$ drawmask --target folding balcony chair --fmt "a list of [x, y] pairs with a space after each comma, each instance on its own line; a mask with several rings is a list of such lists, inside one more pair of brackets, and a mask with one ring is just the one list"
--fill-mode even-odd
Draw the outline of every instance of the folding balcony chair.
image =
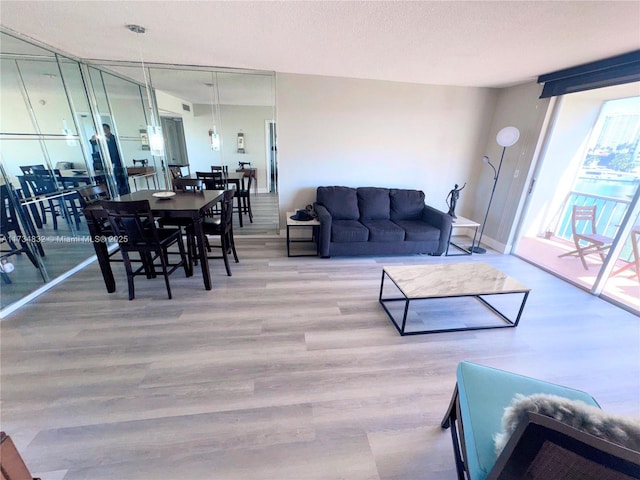
[[593, 254], [598, 254], [604, 263], [605, 257], [605, 253], [610, 247], [613, 241], [613, 238], [598, 234], [596, 229], [597, 217], [597, 205], [583, 206], [573, 205], [572, 214], [572, 234], [576, 249], [558, 256], [561, 257], [578, 255], [585, 269], [588, 270], [588, 266], [586, 262], [586, 255]]

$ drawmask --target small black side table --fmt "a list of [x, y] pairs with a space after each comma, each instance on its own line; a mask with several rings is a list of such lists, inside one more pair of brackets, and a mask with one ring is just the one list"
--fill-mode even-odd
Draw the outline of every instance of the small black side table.
[[[287, 212], [286, 217], [287, 252], [288, 257], [314, 256], [318, 256], [317, 234], [318, 228], [320, 226], [320, 222], [316, 219], [305, 221], [301, 221], [290, 219], [291, 216], [295, 215], [295, 212]], [[316, 246], [316, 252], [313, 254], [308, 253], [304, 254], [291, 254], [291, 243], [314, 243]], [[300, 228], [303, 227], [311, 228], [311, 238], [291, 238], [290, 231], [293, 228]]]

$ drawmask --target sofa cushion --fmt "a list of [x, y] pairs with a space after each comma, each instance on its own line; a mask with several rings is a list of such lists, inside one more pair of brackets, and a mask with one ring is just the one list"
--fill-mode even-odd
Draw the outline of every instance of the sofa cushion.
[[333, 242], [341, 243], [360, 242], [364, 242], [368, 241], [369, 231], [363, 224], [356, 220], [336, 220], [334, 219], [332, 223], [331, 240]]
[[390, 189], [391, 220], [417, 220], [421, 219], [423, 210], [425, 205], [425, 196], [424, 192], [417, 190], [394, 189]]
[[402, 228], [405, 232], [405, 241], [438, 241], [440, 237], [441, 231], [440, 229], [424, 222], [419, 220], [401, 220], [393, 222]]
[[362, 222], [369, 231], [369, 241], [374, 242], [394, 242], [403, 241], [405, 237], [405, 231], [399, 226], [389, 220], [370, 220]]
[[331, 215], [333, 220], [358, 220], [359, 214], [356, 189], [348, 187], [336, 186], [330, 187], [318, 187], [317, 192], [317, 202], [325, 206]]
[[373, 187], [363, 187], [357, 189], [358, 204], [361, 221], [370, 220], [388, 220], [390, 217], [390, 204], [389, 189]]

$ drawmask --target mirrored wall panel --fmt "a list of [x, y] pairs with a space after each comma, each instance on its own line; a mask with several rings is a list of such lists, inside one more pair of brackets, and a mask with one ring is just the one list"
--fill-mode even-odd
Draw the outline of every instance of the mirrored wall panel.
[[[279, 231], [277, 188], [277, 157], [275, 111], [275, 75], [271, 72], [224, 71], [219, 69], [199, 69], [162, 66], [151, 66], [146, 69], [146, 78], [154, 91], [163, 130], [167, 165], [173, 174], [197, 176], [221, 167], [228, 171], [232, 181], [228, 187], [248, 190], [251, 212], [237, 212], [234, 218], [234, 235], [277, 235]], [[145, 76], [141, 66], [108, 65], [104, 67], [144, 84]]]

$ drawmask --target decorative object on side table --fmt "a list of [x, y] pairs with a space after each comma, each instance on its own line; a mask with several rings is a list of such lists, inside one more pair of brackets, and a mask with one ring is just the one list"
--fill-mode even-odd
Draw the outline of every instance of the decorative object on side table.
[[466, 182], [460, 189], [458, 184], [455, 184], [453, 189], [449, 193], [446, 199], [447, 205], [449, 208], [448, 215], [452, 216], [454, 219], [457, 218], [455, 214], [455, 210], [458, 199], [459, 199], [460, 191], [465, 188]]
[[496, 169], [490, 161], [489, 157], [485, 156], [482, 158], [483, 162], [488, 164], [494, 171], [493, 185], [489, 201], [484, 219], [482, 225], [480, 234], [477, 245], [471, 247], [471, 252], [483, 254], [486, 253], [486, 249], [481, 247], [481, 242], [496, 187], [504, 157], [506, 148], [512, 146], [518, 141], [520, 134], [519, 130], [515, 127], [505, 127], [499, 131], [496, 137], [496, 140], [499, 145], [503, 147], [501, 156], [498, 168]]

